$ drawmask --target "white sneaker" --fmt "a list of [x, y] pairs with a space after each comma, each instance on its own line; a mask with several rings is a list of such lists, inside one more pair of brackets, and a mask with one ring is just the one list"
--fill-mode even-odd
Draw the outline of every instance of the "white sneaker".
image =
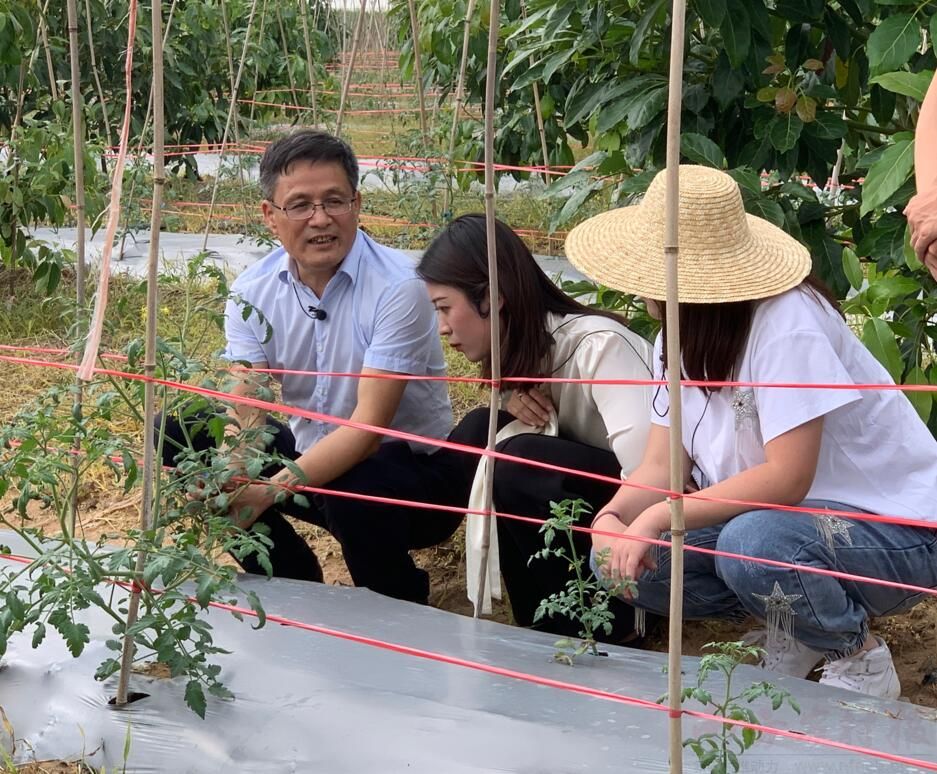
[[814, 669], [824, 654], [809, 648], [793, 638], [786, 635], [781, 631], [777, 631], [771, 643], [765, 630], [755, 630], [744, 637], [745, 643], [756, 644], [763, 648], [765, 652], [760, 665], [763, 669], [781, 674], [805, 679]]
[[895, 669], [891, 654], [885, 642], [877, 636], [878, 646], [870, 650], [828, 663], [823, 668], [823, 674], [819, 682], [824, 685], [837, 687], [864, 694], [889, 699], [898, 699], [901, 692], [899, 679]]

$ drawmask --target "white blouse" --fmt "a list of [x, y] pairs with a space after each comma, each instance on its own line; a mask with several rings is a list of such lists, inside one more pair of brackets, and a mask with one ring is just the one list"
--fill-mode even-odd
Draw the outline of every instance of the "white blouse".
[[[650, 409], [653, 389], [646, 385], [621, 385], [551, 383], [544, 385], [556, 409], [559, 436], [609, 450], [616, 455], [624, 476], [630, 474], [641, 462], [650, 426]], [[563, 315], [549, 314], [548, 326], [555, 340], [550, 376], [561, 378], [649, 380], [652, 375], [651, 359], [652, 347], [646, 340], [619, 322], [597, 315]]]
[[[839, 502], [875, 513], [937, 521], [937, 442], [901, 391], [764, 387], [724, 388], [708, 395], [700, 388], [684, 387], [682, 439], [687, 452], [712, 485], [765, 461], [764, 445], [769, 441], [815, 418], [824, 417], [817, 474], [806, 498]], [[894, 384], [890, 376], [831, 306], [808, 290], [797, 288], [758, 303], [735, 382], [824, 384]], [[655, 394], [651, 419], [655, 424], [668, 425], [669, 395], [664, 387]], [[654, 349], [657, 377], [662, 373], [659, 336]]]

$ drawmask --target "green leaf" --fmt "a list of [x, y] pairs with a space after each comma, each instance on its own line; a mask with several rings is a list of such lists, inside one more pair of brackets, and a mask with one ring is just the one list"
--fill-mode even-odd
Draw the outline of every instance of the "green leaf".
[[824, 8], [824, 4], [823, 0], [776, 0], [775, 7], [777, 13], [788, 21], [798, 24], [808, 24], [819, 18], [823, 14]]
[[266, 615], [262, 604], [257, 594], [253, 591], [248, 590], [246, 593], [246, 597], [251, 608], [256, 614], [258, 622], [257, 625], [252, 627], [254, 629], [260, 629], [266, 624]]
[[192, 711], [196, 713], [200, 718], [204, 719], [206, 710], [206, 699], [201, 685], [195, 680], [190, 680], [186, 686], [184, 697], [186, 703]]
[[902, 13], [891, 16], [881, 22], [872, 32], [867, 43], [867, 50], [871, 76], [893, 71], [905, 64], [920, 45], [921, 41], [921, 26], [913, 14]]
[[850, 247], [844, 247], [842, 258], [844, 272], [850, 284], [854, 289], [859, 290], [862, 286], [865, 278], [861, 268], [861, 264], [855, 252]]
[[[933, 405], [933, 393], [924, 391], [905, 391], [905, 395], [913, 406], [923, 422], [927, 423], [930, 417]], [[925, 373], [918, 365], [910, 370], [903, 384], [924, 385], [928, 385], [929, 382]]]
[[726, 0], [695, 0], [695, 7], [700, 17], [705, 23], [711, 27], [719, 27], [724, 19], [726, 12]]
[[751, 40], [751, 23], [749, 13], [743, 0], [728, 0], [726, 14], [720, 26], [726, 53], [732, 66], [736, 68], [741, 68], [748, 54]]
[[803, 129], [804, 124], [796, 114], [791, 113], [776, 118], [771, 127], [769, 134], [769, 138], [772, 145], [777, 151], [783, 153], [795, 147]]
[[914, 164], [914, 140], [899, 140], [886, 150], [878, 161], [871, 167], [862, 187], [862, 202], [860, 213], [863, 216], [879, 207], [900, 188], [911, 175]]
[[37, 622], [34, 632], [31, 644], [33, 648], [37, 648], [41, 644], [45, 637], [46, 633], [46, 626], [41, 622]]
[[910, 225], [906, 225], [903, 248], [903, 254], [905, 262], [909, 269], [915, 272], [919, 271], [923, 268], [923, 264], [918, 258], [916, 253], [911, 244], [911, 230]]
[[664, 82], [652, 86], [642, 93], [636, 96], [628, 110], [625, 120], [631, 130], [635, 130], [643, 128], [662, 112], [667, 105], [668, 85]]
[[761, 195], [747, 195], [742, 194], [745, 201], [745, 208], [747, 212], [763, 219], [779, 227], [783, 227], [785, 222], [785, 215], [783, 210], [777, 202], [771, 199]]
[[696, 163], [720, 169], [725, 168], [725, 159], [723, 153], [717, 144], [705, 136], [694, 133], [686, 133], [681, 136], [681, 152], [684, 157]]
[[198, 603], [202, 608], [206, 608], [211, 601], [215, 588], [215, 580], [211, 575], [206, 573], [199, 578], [196, 591], [196, 599]]
[[848, 128], [843, 118], [839, 115], [833, 112], [821, 111], [816, 114], [815, 120], [807, 125], [806, 130], [808, 133], [822, 140], [834, 140], [844, 138]]
[[639, 63], [641, 48], [647, 35], [649, 30], [660, 20], [657, 18], [663, 14], [666, 0], [654, 0], [650, 5], [637, 24], [632, 35], [629, 56], [629, 61], [635, 66]]
[[885, 73], [870, 79], [869, 83], [879, 85], [888, 91], [911, 97], [922, 103], [933, 76], [933, 71], [928, 70], [916, 73], [904, 71]]
[[904, 365], [894, 332], [884, 320], [877, 318], [872, 318], [865, 321], [863, 328], [862, 341], [876, 358], [881, 363], [896, 382], [900, 381]]

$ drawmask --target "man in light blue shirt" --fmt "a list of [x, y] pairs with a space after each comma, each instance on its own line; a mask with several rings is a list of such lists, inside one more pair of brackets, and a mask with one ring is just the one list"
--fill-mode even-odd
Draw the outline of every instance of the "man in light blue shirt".
[[[453, 420], [445, 382], [371, 378], [389, 374], [444, 376], [445, 366], [432, 303], [408, 256], [379, 244], [357, 228], [361, 204], [356, 157], [345, 142], [320, 131], [303, 130], [276, 141], [266, 150], [259, 167], [264, 221], [282, 245], [236, 278], [225, 314], [226, 358], [258, 369], [361, 374], [361, 378], [274, 372], [282, 387], [282, 403], [378, 427], [389, 427], [431, 438], [445, 438]], [[270, 558], [275, 575], [322, 581], [321, 569], [310, 546], [293, 529], [281, 511], [326, 528], [339, 540], [354, 583], [391, 596], [426, 603], [429, 589], [427, 573], [415, 567], [408, 550], [435, 544], [451, 536], [462, 517], [438, 512], [388, 506], [334, 496], [312, 496], [310, 508], [274, 504], [277, 488], [298, 484], [394, 498], [460, 504], [451, 478], [463, 475], [464, 462], [430, 445], [397, 441], [372, 432], [291, 416], [288, 428], [279, 424], [276, 447], [294, 458], [303, 478], [284, 468], [270, 478], [278, 487], [258, 482], [240, 488], [230, 504], [230, 513], [244, 527], [259, 519], [272, 530]], [[261, 411], [233, 404], [233, 432], [269, 421]], [[262, 375], [245, 371], [231, 392], [236, 395], [257, 396]], [[248, 572], [261, 571], [254, 556], [239, 559]]]

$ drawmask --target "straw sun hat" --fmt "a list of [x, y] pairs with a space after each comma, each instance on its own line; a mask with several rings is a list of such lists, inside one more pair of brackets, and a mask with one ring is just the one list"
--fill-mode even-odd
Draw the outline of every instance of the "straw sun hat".
[[[807, 249], [791, 236], [767, 221], [745, 213], [738, 185], [728, 174], [705, 166], [680, 166], [678, 292], [681, 303], [717, 303], [759, 299], [777, 295], [798, 285], [811, 270], [811, 258]], [[664, 236], [666, 174], [664, 170], [655, 177], [641, 203], [595, 216], [572, 229], [565, 242], [566, 257], [583, 273], [608, 287], [657, 300], [666, 299]]]

